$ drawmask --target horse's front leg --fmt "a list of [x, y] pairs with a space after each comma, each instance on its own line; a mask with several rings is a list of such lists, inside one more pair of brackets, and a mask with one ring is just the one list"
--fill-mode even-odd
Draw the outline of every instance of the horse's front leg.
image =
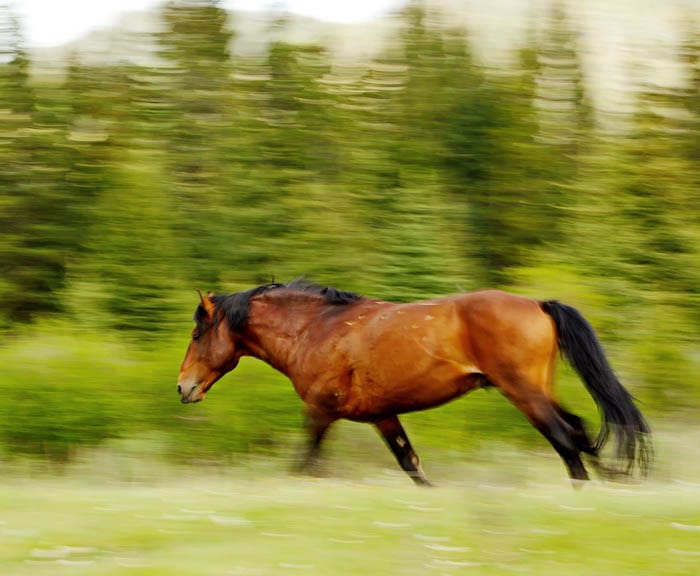
[[318, 465], [320, 449], [322, 441], [328, 429], [335, 420], [322, 414], [317, 413], [312, 410], [307, 410], [306, 417], [306, 428], [308, 432], [308, 444], [305, 452], [298, 467], [299, 472], [313, 475], [318, 473]]
[[374, 423], [376, 427], [388, 445], [403, 470], [406, 471], [416, 484], [426, 486], [431, 486], [421, 467], [419, 459], [412, 447], [405, 431], [397, 416], [393, 416]]

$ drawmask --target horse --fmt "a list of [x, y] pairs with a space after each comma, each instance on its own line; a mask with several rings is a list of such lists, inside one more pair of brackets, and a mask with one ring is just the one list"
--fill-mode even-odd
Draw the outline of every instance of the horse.
[[[590, 479], [581, 457], [583, 453], [599, 471], [632, 476], [636, 470], [646, 475], [651, 455], [650, 428], [627, 389], [618, 380], [591, 325], [575, 308], [554, 300], [539, 301], [498, 290], [484, 290], [407, 303], [394, 303], [300, 280], [285, 284], [274, 282], [229, 295], [201, 294], [193, 317], [195, 325], [178, 377], [177, 389], [182, 403], [200, 402], [216, 381], [236, 367], [242, 355], [256, 357], [288, 377], [305, 405], [309, 438], [302, 469], [314, 468], [322, 441], [330, 425], [340, 419], [369, 423], [378, 430], [401, 467], [417, 485], [431, 485], [397, 415], [436, 407], [478, 388], [495, 387], [518, 408], [561, 457], [573, 482]], [[559, 353], [570, 362], [598, 406], [601, 419], [600, 433], [592, 441], [580, 417], [563, 409], [552, 390], [554, 368]], [[601, 463], [600, 450], [612, 434], [617, 439], [614, 467]]]

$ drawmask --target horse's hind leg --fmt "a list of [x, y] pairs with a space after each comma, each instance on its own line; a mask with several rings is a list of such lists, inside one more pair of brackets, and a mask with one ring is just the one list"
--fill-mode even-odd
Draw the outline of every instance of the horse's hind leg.
[[568, 468], [570, 477], [577, 480], [588, 480], [589, 476], [581, 460], [579, 448], [577, 444], [577, 435], [573, 428], [560, 416], [551, 405], [548, 403], [535, 411], [536, 415], [531, 420], [533, 424], [549, 441], [560, 456]]
[[431, 485], [422, 470], [419, 459], [409, 442], [408, 437], [397, 416], [393, 416], [375, 423], [376, 427], [393, 453], [402, 469], [407, 472], [416, 484], [427, 486]]
[[604, 478], [613, 478], [619, 475], [619, 471], [610, 468], [604, 465], [598, 457], [598, 450], [593, 444], [586, 430], [582, 419], [576, 415], [566, 411], [557, 404], [554, 405], [561, 417], [574, 429], [573, 438], [575, 443], [580, 452], [586, 453], [591, 457], [588, 461], [595, 469], [598, 474]]
[[579, 451], [590, 455], [597, 458], [598, 451], [593, 445], [585, 427], [583, 420], [578, 416], [565, 410], [558, 404], [554, 403], [555, 408], [559, 414], [573, 429], [573, 434], [572, 436], [575, 444]]
[[519, 394], [506, 394], [511, 400], [525, 415], [537, 430], [545, 436], [560, 456], [567, 467], [571, 478], [577, 480], [589, 480], [588, 474], [580, 457], [579, 434], [572, 425], [567, 422], [544, 393], [534, 390], [530, 390]]

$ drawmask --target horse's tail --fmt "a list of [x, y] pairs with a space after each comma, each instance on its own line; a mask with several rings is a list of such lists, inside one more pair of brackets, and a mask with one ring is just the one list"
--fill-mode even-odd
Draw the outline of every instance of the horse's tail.
[[596, 453], [602, 448], [612, 431], [616, 439], [616, 457], [624, 462], [624, 472], [631, 473], [636, 462], [643, 475], [647, 473], [651, 460], [650, 429], [643, 415], [634, 403], [634, 398], [620, 383], [607, 360], [601, 345], [592, 327], [575, 308], [555, 301], [541, 302], [541, 309], [552, 318], [556, 327], [558, 344], [561, 352], [568, 360], [582, 379], [587, 389], [595, 401], [601, 414], [601, 429], [594, 443]]

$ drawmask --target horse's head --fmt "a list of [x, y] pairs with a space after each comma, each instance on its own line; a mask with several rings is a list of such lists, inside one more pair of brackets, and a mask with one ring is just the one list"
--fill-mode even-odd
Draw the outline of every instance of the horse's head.
[[228, 372], [236, 367], [242, 354], [241, 350], [237, 349], [235, 333], [231, 328], [225, 313], [217, 305], [217, 297], [210, 293], [206, 296], [200, 293], [200, 303], [195, 312], [194, 319], [196, 324], [184, 359], [180, 368], [177, 389], [183, 403], [188, 403], [201, 401], [213, 384]]

